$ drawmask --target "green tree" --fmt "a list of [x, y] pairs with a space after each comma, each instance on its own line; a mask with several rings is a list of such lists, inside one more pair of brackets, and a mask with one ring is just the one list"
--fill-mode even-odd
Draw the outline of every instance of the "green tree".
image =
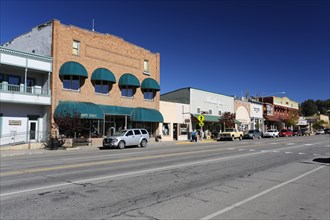
[[311, 116], [318, 113], [318, 109], [317, 105], [316, 105], [314, 100], [310, 99], [307, 100], [303, 102], [302, 101], [301, 108], [301, 112], [303, 116]]
[[221, 118], [220, 119], [220, 123], [223, 129], [224, 128], [231, 128], [235, 127], [235, 119], [236, 115], [233, 113], [228, 112], [224, 112]]

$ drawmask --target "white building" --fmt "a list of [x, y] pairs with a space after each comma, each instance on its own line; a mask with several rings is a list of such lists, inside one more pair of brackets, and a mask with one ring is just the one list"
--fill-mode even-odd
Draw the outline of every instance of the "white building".
[[250, 129], [258, 129], [261, 131], [263, 131], [264, 125], [263, 112], [263, 108], [262, 104], [258, 102], [250, 101], [250, 119], [251, 117]]
[[[200, 124], [197, 118], [200, 114], [204, 114], [204, 124], [202, 128], [206, 133], [209, 132], [209, 136], [216, 135], [221, 129], [220, 123], [220, 118], [223, 113], [226, 112], [234, 113], [234, 97], [202, 90], [189, 87], [170, 92], [161, 95], [161, 101], [178, 103], [185, 104], [189, 105], [189, 111], [185, 112], [185, 122], [188, 122], [189, 118], [189, 124], [188, 133], [193, 130], [200, 130], [201, 128]], [[160, 109], [165, 118], [166, 112], [164, 112]], [[164, 118], [164, 122], [166, 121]]]
[[164, 118], [164, 122], [160, 124], [161, 130], [162, 141], [183, 140], [188, 140], [188, 132], [190, 128], [190, 106], [187, 104], [168, 102], [164, 101], [160, 101], [160, 111]]
[[12, 145], [20, 143], [33, 142], [39, 142], [46, 138], [49, 131], [50, 108], [51, 104], [50, 77], [52, 70], [52, 58], [18, 51], [0, 47], [0, 130], [0, 146], [5, 145]]

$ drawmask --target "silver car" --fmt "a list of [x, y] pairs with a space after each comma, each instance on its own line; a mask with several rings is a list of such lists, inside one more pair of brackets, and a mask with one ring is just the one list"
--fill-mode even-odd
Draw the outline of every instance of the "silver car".
[[271, 129], [267, 130], [267, 131], [263, 133], [263, 137], [271, 137], [272, 138], [279, 137], [279, 131], [276, 129]]
[[126, 146], [131, 146], [138, 145], [136, 146], [146, 147], [148, 142], [149, 142], [149, 134], [147, 130], [145, 129], [140, 129], [137, 128], [133, 129], [121, 130], [116, 132], [111, 136], [107, 137], [103, 139], [103, 147], [116, 147], [120, 149], [126, 148], [124, 147]]

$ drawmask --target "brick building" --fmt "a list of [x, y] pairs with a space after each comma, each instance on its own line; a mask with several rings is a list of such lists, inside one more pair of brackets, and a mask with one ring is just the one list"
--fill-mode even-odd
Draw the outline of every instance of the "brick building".
[[289, 120], [296, 120], [298, 123], [299, 115], [299, 106], [298, 102], [293, 101], [286, 97], [280, 98], [282, 97], [271, 96], [267, 97], [259, 98], [259, 101], [263, 102], [263, 112], [265, 123], [266, 129], [274, 128], [281, 129], [287, 127], [286, 125]]
[[51, 120], [68, 112], [73, 113], [78, 113], [80, 117], [86, 120], [89, 125], [85, 127], [84, 131], [79, 132], [81, 136], [98, 137], [111, 134], [120, 129], [134, 127], [142, 127], [147, 129], [152, 136], [157, 135], [159, 122], [163, 122], [163, 117], [159, 111], [160, 71], [160, 55], [128, 42], [121, 38], [108, 34], [104, 34], [69, 25], [65, 25], [56, 19], [34, 28], [29, 32], [18, 37], [3, 45], [4, 47], [45, 56], [53, 57], [51, 87], [52, 91]]

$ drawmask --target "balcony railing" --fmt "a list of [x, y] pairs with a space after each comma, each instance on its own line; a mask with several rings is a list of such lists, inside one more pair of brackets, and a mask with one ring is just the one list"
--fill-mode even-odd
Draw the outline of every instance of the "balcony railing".
[[40, 86], [34, 85], [36, 86], [26, 86], [26, 90], [24, 84], [16, 85], [12, 84], [8, 84], [8, 82], [2, 81], [4, 82], [0, 83], [0, 91], [2, 92], [6, 92], [21, 93], [28, 94], [41, 95], [50, 96], [50, 92], [48, 89], [44, 89]]

